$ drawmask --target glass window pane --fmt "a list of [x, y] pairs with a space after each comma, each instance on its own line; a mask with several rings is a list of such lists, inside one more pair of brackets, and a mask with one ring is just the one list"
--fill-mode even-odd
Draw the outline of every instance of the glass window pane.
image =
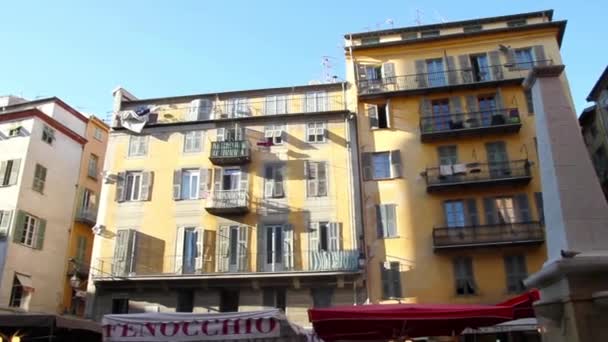
[[390, 178], [390, 162], [388, 153], [378, 153], [373, 155], [373, 161], [374, 177], [375, 179], [382, 178]]

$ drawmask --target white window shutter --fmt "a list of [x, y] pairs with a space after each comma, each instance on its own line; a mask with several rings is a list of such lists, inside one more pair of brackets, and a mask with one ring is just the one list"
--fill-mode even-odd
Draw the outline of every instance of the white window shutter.
[[201, 101], [200, 99], [196, 99], [192, 101], [191, 101], [189, 106], [188, 111], [186, 114], [186, 121], [195, 121], [198, 119], [198, 115], [201, 105]]
[[182, 175], [182, 171], [183, 170], [179, 169], [174, 171], [173, 176], [173, 199], [176, 200], [181, 200], [181, 189]]
[[184, 227], [179, 227], [178, 226], [177, 231], [175, 246], [175, 273], [181, 274], [183, 270], [182, 268], [183, 264], [184, 237], [185, 231]]
[[216, 264], [216, 268], [218, 272], [227, 272], [229, 269], [229, 259], [230, 255], [229, 246], [229, 240], [230, 226], [223, 226], [219, 228], [219, 233], [217, 237], [217, 249]]
[[199, 198], [204, 199], [206, 199], [208, 196], [210, 188], [211, 176], [211, 169], [202, 168], [198, 171], [200, 172], [199, 185]]
[[319, 251], [320, 246], [319, 245], [319, 223], [317, 222], [311, 222], [310, 224], [309, 239], [309, 250], [313, 252], [315, 252]]
[[204, 260], [204, 230], [200, 228], [196, 229], [197, 236], [196, 251], [195, 264], [195, 268], [197, 273], [201, 273], [203, 272]]
[[284, 267], [287, 269], [293, 269], [294, 265], [293, 239], [294, 237], [293, 230], [293, 226], [290, 224], [285, 224], [282, 229], [283, 231], [283, 239], [284, 237], [283, 247]]
[[210, 120], [211, 118], [211, 114], [213, 106], [212, 100], [208, 99], [200, 99], [198, 105], [198, 109], [196, 113], [196, 116], [197, 120]]
[[386, 119], [387, 127], [390, 128], [391, 126], [392, 113], [391, 112], [391, 98], [387, 99], [385, 111], [386, 111]]
[[0, 237], [3, 236], [5, 237], [8, 236], [8, 233], [10, 225], [12, 213], [12, 211], [8, 210], [4, 210], [6, 211], [0, 211]]
[[340, 228], [340, 224], [336, 222], [333, 222], [329, 223], [329, 250], [332, 251], [336, 251], [341, 250], [341, 243], [340, 239], [341, 235]]
[[18, 177], [19, 175], [19, 171], [21, 159], [13, 159], [13, 161], [11, 171], [9, 177], [9, 181], [8, 185], [13, 185], [17, 184]]
[[273, 167], [269, 166], [266, 166], [265, 169], [264, 193], [264, 196], [267, 198], [273, 197], [274, 187], [274, 176]]
[[216, 139], [217, 142], [221, 142], [225, 141], [226, 136], [226, 132], [225, 128], [217, 128]]
[[249, 226], [240, 226], [238, 232], [238, 249], [237, 253], [238, 257], [238, 271], [247, 271], [247, 265], [249, 250], [248, 248], [249, 244]]
[[402, 166], [401, 159], [400, 150], [392, 150], [390, 154], [391, 170], [391, 177], [396, 178], [402, 177]]
[[147, 201], [151, 200], [152, 188], [154, 172], [150, 171], [143, 171], [142, 174], [141, 189], [141, 193], [140, 200], [143, 201]]
[[247, 171], [245, 167], [241, 168], [240, 182], [239, 187], [240, 190], [244, 190], [246, 192], [248, 191], [249, 183], [249, 176]]

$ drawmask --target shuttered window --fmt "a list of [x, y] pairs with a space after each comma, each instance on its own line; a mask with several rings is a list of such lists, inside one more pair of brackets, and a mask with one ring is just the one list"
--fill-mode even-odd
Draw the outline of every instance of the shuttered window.
[[285, 196], [284, 191], [284, 166], [279, 164], [275, 164], [271, 165], [266, 165], [264, 169], [264, 194], [266, 198], [281, 198]]
[[384, 299], [401, 298], [402, 296], [401, 286], [400, 267], [400, 262], [385, 262], [380, 264], [381, 276], [383, 292], [382, 295]]
[[36, 163], [35, 170], [33, 184], [32, 189], [33, 187], [33, 190], [38, 192], [43, 194], [46, 179], [47, 169], [41, 165]]
[[525, 287], [522, 281], [528, 277], [527, 273], [526, 260], [524, 255], [513, 255], [511, 256], [505, 256], [504, 258], [506, 279], [507, 291], [510, 293], [520, 293], [524, 291]]
[[19, 176], [20, 159], [15, 159], [11, 160], [5, 160], [0, 163], [0, 186], [8, 186], [17, 184], [18, 174]]
[[398, 236], [397, 232], [396, 215], [396, 204], [384, 204], [382, 205], [376, 205], [376, 220], [377, 232], [378, 238], [392, 238]]
[[12, 211], [8, 210], [0, 210], [0, 239], [4, 238], [8, 236], [9, 228], [11, 225], [11, 221]]
[[402, 166], [400, 150], [392, 150], [394, 151], [367, 153], [363, 153], [362, 156], [363, 176], [364, 180], [377, 180], [382, 179], [397, 178], [402, 176]]
[[534, 197], [535, 195], [535, 202], [538, 216], [538, 220], [542, 223], [544, 223], [544, 207], [543, 203], [542, 192], [535, 192]]
[[200, 169], [184, 169], [181, 173], [182, 177], [181, 184], [181, 199], [199, 199], [200, 177]]
[[474, 277], [473, 266], [471, 257], [458, 257], [453, 259], [454, 272], [455, 286], [455, 291], [457, 295], [473, 295], [477, 293], [477, 289]]
[[529, 90], [525, 90], [526, 106], [527, 104], [528, 115], [534, 115], [534, 110], [533, 99], [531, 90], [527, 89]]
[[36, 249], [42, 249], [43, 245], [46, 225], [46, 220], [41, 219], [23, 211], [18, 211], [15, 224], [15, 229], [13, 237], [14, 242]]
[[325, 142], [326, 128], [326, 123], [321, 121], [317, 121], [315, 122], [311, 122], [307, 123], [306, 134], [306, 141], [310, 143], [321, 143]]
[[116, 199], [118, 202], [127, 201], [145, 201], [150, 200], [154, 173], [150, 171], [131, 171], [129, 172], [122, 172], [118, 175], [116, 191]]
[[283, 125], [276, 124], [272, 125], [269, 125], [265, 127], [264, 132], [264, 136], [268, 142], [272, 145], [282, 145], [284, 141], [284, 137], [283, 137], [285, 130], [285, 126]]
[[131, 135], [129, 142], [129, 148], [128, 155], [129, 157], [144, 156], [147, 154], [148, 146], [148, 137], [143, 135], [138, 136], [136, 135]]
[[42, 141], [50, 145], [52, 145], [55, 139], [55, 130], [47, 126], [44, 126], [43, 128], [42, 137]]
[[318, 162], [308, 161], [305, 163], [306, 167], [305, 172], [307, 183], [307, 197], [322, 197], [327, 196], [327, 162]]

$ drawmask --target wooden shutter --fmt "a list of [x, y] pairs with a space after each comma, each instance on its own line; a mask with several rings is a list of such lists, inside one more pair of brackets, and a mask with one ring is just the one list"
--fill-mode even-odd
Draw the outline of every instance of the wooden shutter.
[[13, 232], [13, 242], [20, 243], [23, 237], [24, 231], [25, 219], [26, 215], [25, 212], [21, 211], [16, 211], [17, 215], [15, 220]]
[[179, 169], [178, 170], [174, 170], [173, 177], [173, 199], [176, 200], [181, 200], [181, 189], [182, 175], [182, 171], [183, 170]]
[[378, 128], [379, 124], [378, 114], [378, 110], [377, 105], [368, 105], [367, 109], [368, 113], [370, 128], [373, 129]]
[[197, 113], [197, 119], [200, 120], [210, 120], [211, 118], [211, 114], [213, 106], [212, 100], [208, 99], [200, 99], [200, 100]]
[[385, 235], [384, 220], [383, 215], [384, 217], [384, 206], [380, 205], [375, 205], [376, 219], [377, 236], [378, 238], [382, 238], [386, 237]]
[[382, 68], [383, 78], [384, 79], [386, 84], [396, 83], [395, 82], [395, 74], [394, 63], [387, 62], [382, 64]]
[[514, 200], [515, 200], [516, 210], [517, 219], [521, 222], [530, 222], [531, 220], [528, 197], [527, 194], [523, 193], [521, 194], [516, 194]]
[[285, 196], [284, 189], [284, 179], [285, 165], [276, 165], [274, 168], [274, 189], [273, 195], [276, 197], [283, 197]]
[[193, 121], [197, 120], [198, 116], [199, 109], [201, 104], [201, 99], [195, 99], [190, 102], [190, 105], [186, 114], [186, 121]]
[[461, 70], [462, 80], [465, 84], [474, 82], [473, 81], [473, 75], [469, 55], [459, 55], [458, 57], [459, 65]]
[[[450, 112], [453, 114], [460, 113], [462, 112], [461, 101], [460, 96], [453, 96], [449, 98], [449, 100]], [[458, 118], [461, 120], [462, 120], [462, 118]]]
[[238, 271], [247, 271], [247, 265], [249, 250], [249, 226], [240, 226], [238, 230], [238, 249], [237, 253], [238, 257]]
[[454, 56], [447, 56], [447, 61], [446, 59], [447, 64], [448, 74], [448, 81], [450, 85], [454, 85], [459, 83], [458, 80], [458, 74]]
[[500, 109], [504, 108], [504, 104], [503, 100], [502, 91], [499, 87], [496, 91], [495, 96], [496, 109]]
[[305, 162], [306, 168], [307, 192], [308, 197], [314, 197], [318, 196], [318, 185], [319, 173], [318, 171], [319, 163], [308, 161]]
[[217, 128], [216, 133], [216, 140], [217, 142], [221, 142], [225, 141], [226, 137], [226, 129], [224, 128]]
[[548, 62], [545, 54], [544, 47], [541, 45], [535, 45], [537, 46], [533, 46], [534, 60], [534, 65], [545, 66], [543, 65], [548, 65]]
[[309, 232], [308, 236], [309, 240], [309, 249], [312, 253], [313, 252], [319, 251], [320, 247], [319, 240], [320, 231], [319, 224], [318, 222], [310, 222]]
[[503, 79], [502, 64], [501, 66], [500, 56], [498, 51], [491, 51], [488, 53], [490, 62], [490, 67], [492, 71], [492, 76], [493, 80], [499, 80]]
[[537, 210], [538, 218], [538, 219], [540, 222], [544, 222], [544, 207], [543, 203], [542, 192], [535, 192], [534, 194], [535, 198], [535, 202]]
[[394, 237], [398, 236], [397, 232], [396, 215], [396, 205], [394, 204], [384, 205], [385, 211], [385, 219], [384, 223], [386, 224], [386, 232], [388, 237]]
[[221, 190], [222, 170], [221, 168], [214, 168], [213, 171], [213, 176], [214, 186], [213, 190], [214, 192], [218, 192]]
[[390, 277], [390, 270], [386, 269], [383, 262], [380, 263], [380, 268], [382, 287], [382, 295], [384, 299], [386, 299], [390, 298], [391, 294]]
[[273, 167], [269, 165], [268, 165], [263, 169], [265, 169], [264, 174], [264, 197], [269, 198], [273, 197], [274, 187], [274, 176]]
[[417, 84], [419, 88], [426, 88], [427, 86], [426, 64], [425, 60], [416, 60], [415, 63], [415, 68], [416, 78]]
[[317, 176], [318, 174], [317, 182], [318, 186], [317, 191], [317, 195], [320, 196], [327, 196], [328, 186], [327, 188], [328, 176], [327, 170], [328, 172], [327, 162], [320, 162], [318, 163], [317, 164]]
[[199, 198], [203, 199], [207, 198], [210, 190], [211, 178], [211, 169], [204, 168], [200, 168], [199, 171]]
[[486, 223], [488, 225], [492, 225], [497, 223], [497, 210], [496, 205], [495, 198], [491, 197], [487, 197], [483, 199], [485, 215]]
[[216, 257], [216, 238], [217, 232], [212, 230], [204, 230], [203, 245], [203, 271], [206, 272], [213, 272], [213, 263]]
[[510, 48], [508, 48], [506, 52], [506, 55], [507, 65], [510, 71], [511, 71], [517, 68], [516, 61], [515, 53], [514, 49]]
[[142, 201], [147, 201], [151, 200], [152, 190], [153, 180], [154, 176], [154, 172], [150, 171], [145, 171], [143, 172], [142, 173], [142, 178], [141, 195], [140, 197]]
[[10, 172], [8, 185], [13, 185], [17, 184], [17, 182], [19, 174], [20, 163], [21, 159], [13, 159], [12, 162], [12, 166]]
[[286, 224], [282, 226], [283, 234], [283, 259], [285, 269], [293, 269], [294, 265], [294, 245], [293, 241], [294, 237], [293, 226], [290, 224]]
[[400, 263], [398, 262], [391, 262], [390, 265], [391, 290], [391, 296], [397, 298], [402, 298], [401, 284], [400, 267]]
[[373, 178], [372, 154], [372, 153], [367, 152], [363, 152], [361, 155], [362, 159], [363, 179], [366, 180], [372, 180]]
[[36, 235], [36, 244], [35, 248], [39, 250], [43, 249], [45, 235], [46, 225], [46, 220], [42, 219], [37, 219], [38, 221], [38, 225]]
[[125, 188], [126, 172], [118, 172], [117, 174], [116, 183], [116, 187], [115, 200], [118, 202], [124, 202], [126, 193]]
[[427, 98], [421, 98], [420, 103], [420, 112], [422, 116], [427, 117], [428, 117], [432, 115], [432, 106], [431, 101]]
[[202, 273], [204, 270], [204, 240], [205, 236], [204, 234], [204, 230], [200, 228], [198, 228], [195, 230], [197, 234], [196, 250], [195, 259], [195, 269], [197, 273]]
[[392, 150], [390, 154], [391, 170], [391, 177], [396, 178], [402, 177], [402, 164], [401, 159], [400, 150]]
[[357, 63], [356, 65], [357, 75], [358, 81], [363, 81], [367, 80], [366, 66], [362, 64]]
[[179, 227], [178, 226], [177, 231], [175, 246], [175, 268], [175, 273], [181, 274], [183, 271], [183, 258], [184, 244], [184, 240], [185, 228], [183, 227]]
[[0, 186], [5, 184], [3, 184], [6, 176], [6, 172], [8, 161], [4, 161], [0, 162]]
[[336, 222], [330, 222], [328, 228], [328, 238], [329, 236], [328, 243], [329, 251], [338, 251], [342, 249], [341, 242], [341, 227], [340, 223]]
[[223, 226], [218, 229], [220, 230], [216, 239], [217, 243], [217, 258], [216, 263], [218, 272], [227, 272], [229, 269], [229, 261], [230, 255], [229, 246], [229, 242], [230, 226]]
[[466, 95], [466, 101], [467, 109], [468, 113], [474, 113], [478, 112], [478, 100], [476, 96], [472, 95], [468, 95], [467, 97]]
[[466, 225], [471, 226], [478, 226], [479, 224], [479, 216], [477, 210], [476, 200], [475, 198], [471, 198], [466, 200], [466, 204], [467, 220]]

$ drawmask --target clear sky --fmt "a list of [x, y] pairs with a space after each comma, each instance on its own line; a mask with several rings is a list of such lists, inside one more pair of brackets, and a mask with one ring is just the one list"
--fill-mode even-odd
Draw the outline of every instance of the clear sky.
[[554, 20], [568, 19], [562, 52], [578, 113], [586, 106], [586, 96], [608, 62], [608, 47], [606, 35], [608, 0], [555, 1], [539, 0], [462, 0], [374, 0], [240, 1], [188, 1], [124, 0], [120, 1], [6, 0], [1, 3], [0, 38], [0, 95], [13, 94], [29, 98], [57, 96], [82, 111], [104, 117], [112, 109], [111, 89], [120, 84], [140, 98], [168, 96], [220, 91], [305, 84], [322, 76], [322, 56], [332, 56], [333, 74], [344, 77], [342, 38], [344, 33], [389, 28], [388, 20], [392, 19], [395, 27], [416, 25], [417, 12], [423, 24], [550, 9], [555, 9]]

